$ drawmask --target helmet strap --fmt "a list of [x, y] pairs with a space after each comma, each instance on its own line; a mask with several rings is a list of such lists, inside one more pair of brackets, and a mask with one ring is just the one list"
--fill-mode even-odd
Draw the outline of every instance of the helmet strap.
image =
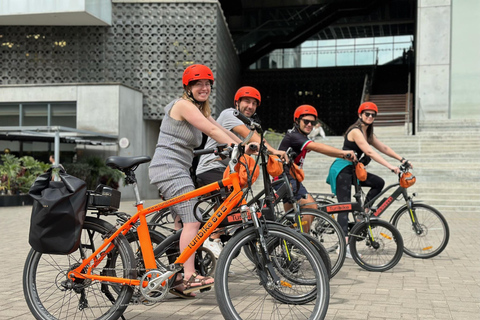
[[361, 114], [360, 113], [359, 119], [361, 123], [368, 127], [370, 124], [367, 124], [362, 118]]
[[191, 101], [194, 105], [196, 105], [201, 111], [203, 108], [203, 106], [205, 102], [201, 102], [196, 100], [193, 95], [191, 91], [184, 91], [186, 92], [187, 100]]
[[304, 132], [304, 131], [300, 129], [300, 125], [299, 123], [301, 119], [302, 118], [297, 118], [297, 119], [294, 123], [294, 128], [298, 129], [296, 130], [305, 135], [309, 135], [308, 134]]

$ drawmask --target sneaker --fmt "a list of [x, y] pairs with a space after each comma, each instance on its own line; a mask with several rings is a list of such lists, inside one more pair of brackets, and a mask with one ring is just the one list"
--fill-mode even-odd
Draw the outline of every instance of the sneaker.
[[353, 258], [350, 251], [349, 245], [347, 245], [346, 248], [346, 258], [353, 259]]
[[[351, 254], [349, 245], [347, 243], [346, 250], [346, 258], [353, 259], [352, 255]], [[359, 258], [362, 258], [363, 255], [362, 254], [358, 254]]]
[[204, 247], [212, 251], [215, 257], [218, 258], [218, 257], [221, 252], [223, 248], [221, 241], [218, 239], [213, 240], [207, 239], [203, 244]]

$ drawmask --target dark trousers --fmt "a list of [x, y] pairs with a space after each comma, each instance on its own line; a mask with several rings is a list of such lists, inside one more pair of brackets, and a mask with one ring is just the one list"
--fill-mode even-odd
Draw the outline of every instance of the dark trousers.
[[[336, 194], [338, 202], [352, 202], [351, 187], [353, 183], [353, 166], [346, 166], [338, 175], [336, 181]], [[360, 181], [360, 185], [363, 187], [371, 187], [365, 198], [365, 203], [367, 203], [381, 192], [386, 182], [380, 177], [376, 175], [371, 173], [367, 173], [367, 179], [364, 181]], [[348, 235], [348, 213], [339, 213], [337, 219], [345, 234]]]

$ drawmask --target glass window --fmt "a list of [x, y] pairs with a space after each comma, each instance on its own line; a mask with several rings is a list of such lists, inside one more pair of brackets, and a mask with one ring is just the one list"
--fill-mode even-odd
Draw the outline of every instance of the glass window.
[[72, 103], [51, 104], [51, 126], [61, 126], [73, 128], [76, 128], [76, 105], [73, 101]]
[[318, 48], [317, 50], [316, 46], [315, 48], [302, 48], [301, 57], [301, 66], [302, 68], [306, 68], [317, 67]]
[[356, 39], [355, 40], [355, 45], [369, 45], [373, 47], [374, 42], [374, 38], [358, 38]]
[[318, 67], [328, 67], [335, 66], [336, 64], [336, 54], [335, 47], [324, 47], [319, 49], [318, 54]]
[[19, 126], [19, 105], [17, 104], [0, 104], [0, 126]]
[[299, 60], [300, 50], [299, 50], [295, 48], [287, 48], [289, 49], [284, 49], [284, 56], [283, 67], [286, 68], [295, 68], [299, 67]]
[[23, 117], [22, 126], [48, 126], [48, 111], [47, 104], [44, 103], [40, 104], [23, 104], [22, 110], [23, 112]]
[[355, 65], [371, 65], [375, 64], [375, 58], [376, 56], [374, 46], [374, 38], [361, 38], [359, 39], [355, 39]]
[[389, 43], [385, 44], [377, 44], [376, 47], [378, 51], [378, 64], [382, 65], [389, 62], [394, 59], [393, 58], [393, 43]]
[[301, 47], [302, 49], [307, 48], [316, 48], [318, 45], [319, 41], [317, 40], [308, 40], [301, 44]]
[[337, 61], [336, 65], [339, 66], [349, 66], [354, 65], [355, 47], [354, 43], [354, 39], [339, 39], [341, 40], [337, 40]]
[[400, 57], [412, 47], [413, 35], [402, 36], [387, 37], [327, 40], [310, 40], [303, 43], [296, 48], [278, 49], [261, 59], [249, 68], [296, 68], [300, 67], [304, 68], [321, 67], [362, 65], [372, 65], [376, 63], [377, 59], [379, 64], [384, 64], [389, 62], [396, 58]]

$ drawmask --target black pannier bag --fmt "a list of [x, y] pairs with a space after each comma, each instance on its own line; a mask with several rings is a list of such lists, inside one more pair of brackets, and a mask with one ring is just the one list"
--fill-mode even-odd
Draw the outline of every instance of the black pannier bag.
[[73, 176], [69, 175], [61, 168], [58, 175], [61, 181], [52, 181], [52, 167], [47, 172], [37, 177], [28, 194], [34, 199], [30, 224], [29, 243], [33, 249], [39, 252], [49, 254], [69, 254], [77, 250], [80, 244], [80, 237], [86, 213], [87, 193], [86, 182]]

